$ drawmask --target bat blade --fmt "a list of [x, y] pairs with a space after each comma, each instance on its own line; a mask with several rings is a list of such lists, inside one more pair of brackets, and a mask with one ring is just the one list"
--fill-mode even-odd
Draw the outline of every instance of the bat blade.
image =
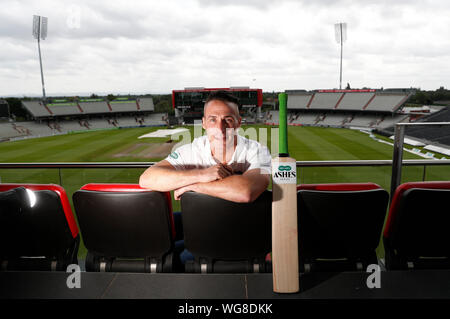
[[277, 157], [272, 160], [272, 176], [273, 182], [272, 190], [273, 194], [272, 209], [272, 257], [273, 279], [273, 291], [279, 293], [294, 293], [299, 291], [298, 243], [297, 215], [296, 166], [296, 160], [289, 157]]

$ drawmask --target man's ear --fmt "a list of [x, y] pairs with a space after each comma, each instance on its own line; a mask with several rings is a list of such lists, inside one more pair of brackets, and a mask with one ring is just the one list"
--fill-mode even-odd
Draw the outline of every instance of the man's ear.
[[206, 130], [205, 123], [206, 119], [205, 121], [205, 117], [202, 117], [202, 128]]

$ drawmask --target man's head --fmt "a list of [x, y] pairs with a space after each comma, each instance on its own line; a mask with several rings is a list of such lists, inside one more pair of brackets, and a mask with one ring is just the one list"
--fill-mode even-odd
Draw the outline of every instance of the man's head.
[[237, 133], [236, 129], [240, 127], [241, 122], [241, 118], [239, 115], [239, 106], [240, 104], [238, 99], [225, 91], [215, 91], [210, 94], [205, 102], [204, 111], [204, 115], [202, 121], [203, 127], [207, 132], [210, 142], [220, 142], [231, 141], [231, 138]]

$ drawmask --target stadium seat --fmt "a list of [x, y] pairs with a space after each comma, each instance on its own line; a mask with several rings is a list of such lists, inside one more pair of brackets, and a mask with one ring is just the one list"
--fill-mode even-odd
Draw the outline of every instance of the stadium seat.
[[185, 245], [186, 249], [194, 255], [194, 259], [185, 263], [185, 272], [206, 273], [238, 273], [271, 272], [271, 264], [265, 262], [265, 256], [271, 251], [271, 211], [272, 193], [266, 190], [253, 203], [237, 203], [194, 192], [186, 192], [181, 197], [181, 206]]
[[127, 272], [173, 272], [179, 264], [173, 253], [175, 233], [172, 211], [170, 193], [157, 192], [142, 188], [136, 184], [87, 184], [73, 194], [73, 201], [85, 245], [88, 251], [86, 259], [86, 271]]
[[422, 269], [434, 269], [443, 268], [450, 269], [450, 233], [448, 229], [450, 224], [450, 181], [441, 182], [413, 182], [401, 184], [396, 190], [393, 196], [383, 235], [383, 241], [385, 250], [386, 266], [387, 270]]
[[65, 191], [63, 187], [53, 184], [0, 184], [0, 264], [1, 270], [29, 270], [66, 271], [68, 265], [78, 263], [77, 256], [80, 238], [78, 228]]
[[306, 184], [297, 186], [298, 212], [299, 268], [301, 272], [328, 272], [365, 270], [369, 264], [377, 264], [376, 248], [379, 244], [389, 196], [387, 192], [375, 183], [345, 183], [343, 184]]

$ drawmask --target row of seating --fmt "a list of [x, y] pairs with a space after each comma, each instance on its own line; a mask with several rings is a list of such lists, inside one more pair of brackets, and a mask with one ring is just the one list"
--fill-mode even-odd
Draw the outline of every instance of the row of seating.
[[[268, 189], [252, 203], [236, 203], [190, 191], [181, 196], [182, 223], [184, 228], [176, 230], [169, 192], [162, 193], [140, 188], [134, 184], [87, 184], [73, 194], [73, 203], [87, 252], [85, 263], [86, 271], [165, 272], [271, 272], [271, 213], [272, 194]], [[389, 196], [385, 190], [373, 183], [349, 183], [345, 184], [304, 184], [297, 187], [299, 237], [299, 260], [301, 272], [366, 270], [367, 265], [378, 263], [376, 252], [382, 232]], [[2, 270], [65, 270], [69, 264], [78, 263], [77, 256], [80, 239], [79, 230], [65, 190], [60, 185], [12, 184], [0, 184], [0, 266]], [[409, 269], [450, 268], [450, 235], [447, 230], [450, 219], [448, 200], [450, 193], [450, 182], [415, 182], [399, 185], [393, 196], [383, 233], [386, 270]], [[182, 266], [175, 242], [180, 235], [194, 259]]]

